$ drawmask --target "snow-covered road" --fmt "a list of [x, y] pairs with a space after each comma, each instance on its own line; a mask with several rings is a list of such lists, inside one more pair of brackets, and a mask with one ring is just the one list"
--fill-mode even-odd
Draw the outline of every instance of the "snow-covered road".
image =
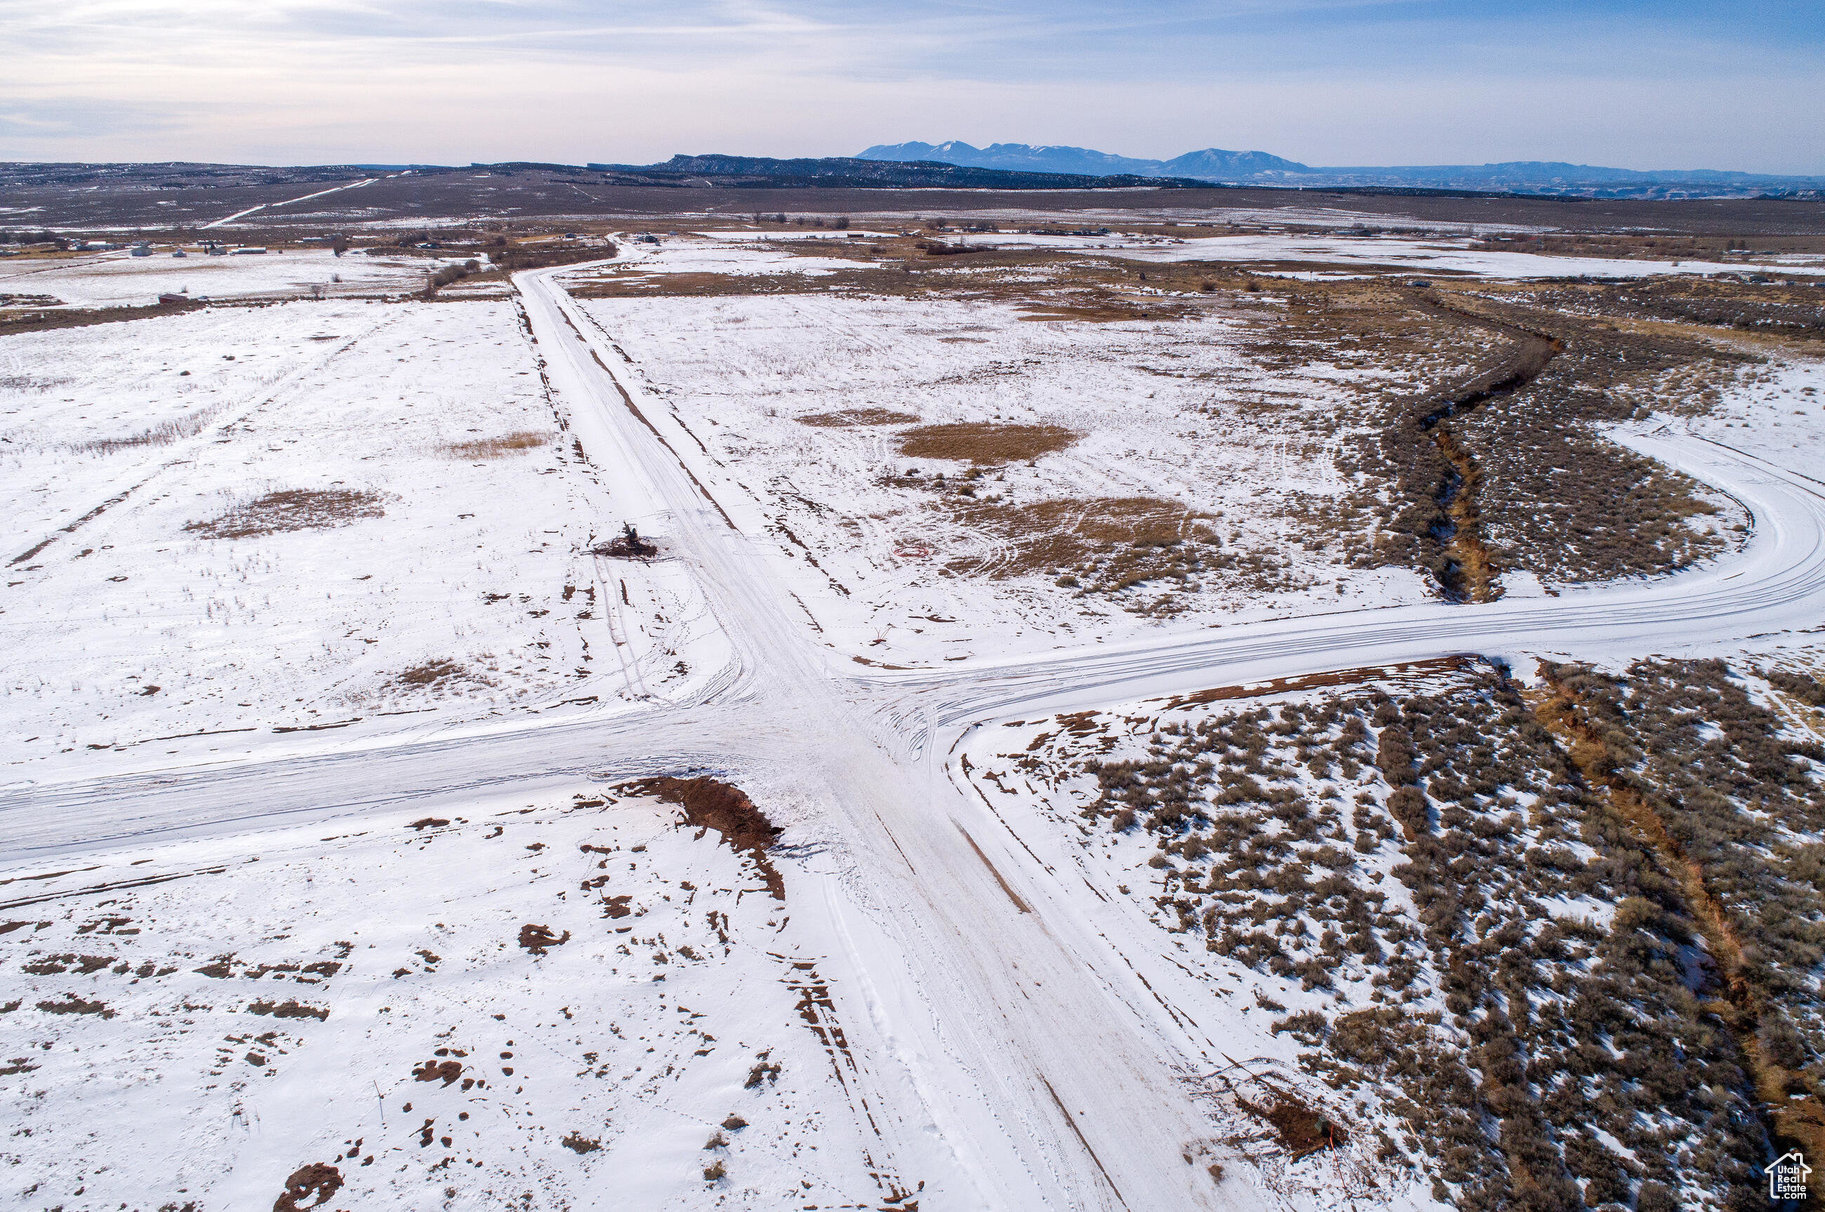
[[714, 769], [740, 785], [788, 790], [803, 810], [786, 837], [800, 849], [787, 877], [794, 921], [809, 922], [829, 952], [822, 961], [881, 1141], [883, 1166], [925, 1180], [929, 1207], [1266, 1207], [1267, 1197], [1240, 1174], [1218, 1187], [1205, 1172], [1207, 1123], [1184, 1082], [1194, 1064], [1178, 1027], [1109, 942], [1047, 906], [1062, 899], [1055, 880], [948, 771], [953, 746], [981, 721], [1265, 679], [1465, 653], [1578, 656], [1703, 650], [1816, 627], [1825, 614], [1825, 486], [1691, 435], [1664, 429], [1618, 434], [1619, 440], [1734, 495], [1752, 513], [1755, 534], [1739, 557], [1683, 576], [1475, 606], [1421, 605], [1225, 627], [1192, 637], [926, 671], [867, 671], [833, 665], [769, 563], [765, 541], [735, 525], [740, 503], [713, 500], [614, 349], [545, 270], [516, 278], [552, 383], [589, 458], [695, 572], [735, 655], [712, 694], [629, 716], [516, 725], [208, 767], [0, 791], [0, 844], [15, 861], [78, 855], [179, 837], [245, 832], [411, 803], [431, 812], [488, 788], [548, 786], [580, 774], [603, 778]]

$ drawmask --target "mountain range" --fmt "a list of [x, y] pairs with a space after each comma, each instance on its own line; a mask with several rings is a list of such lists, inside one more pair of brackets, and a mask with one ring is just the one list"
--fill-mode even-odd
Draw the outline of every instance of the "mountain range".
[[623, 184], [710, 185], [725, 187], [972, 188], [995, 189], [1098, 189], [1132, 187], [1181, 187], [1202, 185], [1202, 181], [1129, 173], [1117, 168], [1101, 167], [1092, 172], [1051, 169], [1036, 170], [965, 165], [934, 159], [904, 159], [893, 157], [780, 159], [764, 157], [713, 154], [707, 155], [676, 155], [666, 162], [645, 166], [590, 163], [586, 168], [608, 174], [611, 180]]
[[1825, 177], [1784, 176], [1713, 170], [1634, 170], [1558, 162], [1520, 161], [1474, 165], [1362, 166], [1312, 166], [1260, 151], [1199, 150], [1166, 160], [1133, 158], [1080, 147], [997, 143], [981, 148], [959, 141], [935, 144], [916, 142], [873, 146], [859, 153], [858, 159], [895, 162], [934, 162], [981, 169], [1088, 176], [1115, 175], [1185, 179], [1224, 184], [1322, 188], [1411, 188], [1603, 197], [1719, 197], [1776, 194], [1813, 194], [1825, 189]]

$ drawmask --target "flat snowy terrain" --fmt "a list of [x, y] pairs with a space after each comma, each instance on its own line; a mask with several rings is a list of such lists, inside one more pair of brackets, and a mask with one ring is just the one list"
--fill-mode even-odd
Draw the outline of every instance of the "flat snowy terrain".
[[[1600, 770], [1540, 722], [1561, 660], [1614, 672], [1650, 655], [1709, 695], [1666, 708], [1704, 755], [1754, 710], [1785, 748], [1752, 770], [1783, 794], [1811, 795], [1817, 716], [1806, 637], [1825, 607], [1825, 363], [1767, 340], [1708, 399], [1604, 413], [1603, 438], [1704, 485], [1721, 512], [1679, 525], [1733, 535], [1693, 568], [1613, 583], [1548, 585], [1514, 570], [1499, 601], [1452, 602], [1427, 570], [1370, 558], [1396, 487], [1376, 462], [1386, 394], [1476, 396], [1510, 351], [1500, 321], [1458, 326], [1455, 344], [1322, 342], [1323, 307], [1272, 301], [1237, 278], [1112, 304], [1094, 288], [957, 291], [803, 289], [877, 271], [867, 261], [719, 232], [626, 243], [612, 263], [519, 271], [506, 298], [413, 298], [426, 261], [317, 255], [0, 266], [0, 290], [83, 306], [137, 302], [198, 268], [192, 292], [242, 303], [0, 337], [0, 500], [8, 512], [0, 748], [0, 1202], [42, 1208], [1154, 1208], [1449, 1208], [1508, 1188], [1503, 1143], [1540, 1137], [1542, 1119], [1492, 1078], [1510, 1041], [1574, 1058], [1525, 1020], [1622, 970], [1582, 944], [1643, 919], [1627, 871], [1605, 859]], [[1585, 1091], [1606, 1119], [1564, 1150], [1588, 1191], [1721, 1207], [1719, 1125], [1746, 1106], [1723, 1031], [1660, 983], [1668, 962], [1613, 996], [1661, 1011], [1693, 1061], [1638, 1118], [1639, 1085]], [[1501, 279], [1611, 270], [1446, 243], [1294, 236], [1034, 238], [1044, 256], [1203, 257], [1228, 238], [1245, 262], [1404, 264]], [[1512, 995], [1517, 1035], [1468, 1002], [1463, 972], [1497, 969], [1485, 938], [1525, 944], [1544, 996]], [[1696, 970], [1729, 961], [1666, 889], [1643, 934]], [[1486, 866], [1448, 887], [1427, 864], [1444, 837]], [[1736, 784], [1745, 821], [1776, 792]], [[347, 292], [310, 290], [347, 266]]]

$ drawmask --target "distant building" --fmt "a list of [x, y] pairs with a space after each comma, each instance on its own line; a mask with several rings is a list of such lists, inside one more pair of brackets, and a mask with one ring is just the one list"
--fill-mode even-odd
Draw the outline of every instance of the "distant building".
[[182, 249], [175, 249], [171, 254], [172, 257], [177, 258], [186, 258], [188, 255], [186, 251]]
[[263, 247], [242, 247], [231, 250], [229, 255], [241, 256], [244, 255], [265, 255], [269, 250]]
[[153, 251], [148, 243], [141, 241], [132, 248], [130, 255], [133, 257], [149, 257], [153, 255]]

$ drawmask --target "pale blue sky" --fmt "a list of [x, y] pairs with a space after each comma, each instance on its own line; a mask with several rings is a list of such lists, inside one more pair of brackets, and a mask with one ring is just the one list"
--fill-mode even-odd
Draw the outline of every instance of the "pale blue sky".
[[6, 0], [0, 3], [0, 159], [197, 159], [281, 162], [534, 159], [651, 161], [678, 151], [792, 155], [853, 153], [868, 144], [912, 139], [1070, 143], [1137, 156], [1167, 156], [1205, 146], [1265, 150], [1314, 164], [1562, 159], [1639, 168], [1708, 167], [1825, 174], [1825, 3], [1493, 0], [1212, 0], [1203, 4], [938, 0], [914, 5], [871, 0], [683, 0], [668, 4], [564, 0]]

